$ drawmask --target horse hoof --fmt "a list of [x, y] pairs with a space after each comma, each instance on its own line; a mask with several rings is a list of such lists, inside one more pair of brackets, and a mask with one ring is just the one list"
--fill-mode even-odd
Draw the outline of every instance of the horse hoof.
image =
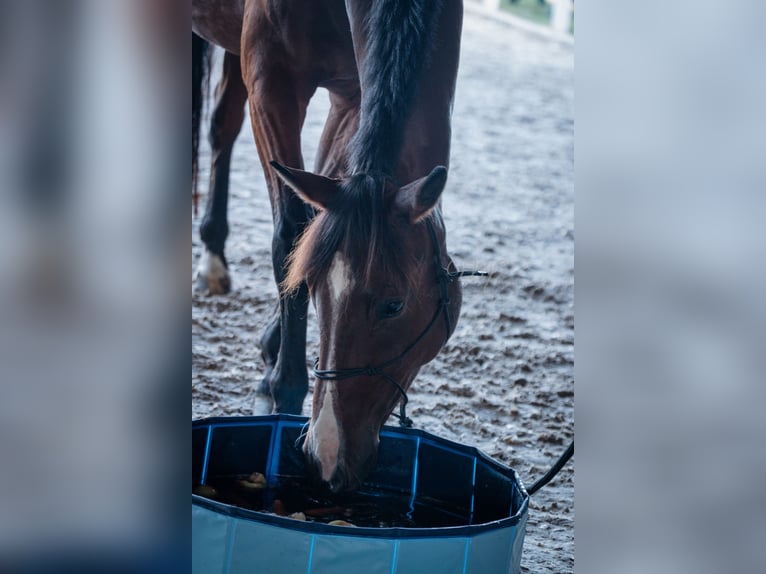
[[220, 256], [205, 250], [200, 260], [197, 270], [195, 281], [195, 286], [197, 291], [206, 293], [212, 295], [220, 295], [229, 293], [231, 289], [231, 279], [228, 270]]

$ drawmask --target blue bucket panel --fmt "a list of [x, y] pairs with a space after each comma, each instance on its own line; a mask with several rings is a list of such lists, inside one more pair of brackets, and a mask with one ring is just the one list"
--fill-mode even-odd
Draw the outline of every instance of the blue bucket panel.
[[465, 574], [515, 574], [520, 572], [520, 567], [523, 543], [526, 529], [527, 514], [525, 513], [515, 525], [498, 530], [491, 531], [481, 534], [470, 539], [467, 557]]
[[513, 527], [511, 556], [509, 562], [509, 572], [511, 574], [520, 572], [520, 567], [523, 548], [523, 543], [526, 532], [526, 525], [528, 517], [527, 511], [525, 510], [520, 517], [520, 519], [517, 524]]
[[446, 504], [470, 512], [472, 505], [474, 472], [477, 459], [455, 451], [450, 450], [426, 440], [421, 440], [418, 459], [418, 473], [416, 494], [416, 501], [426, 501], [430, 499], [441, 501]]
[[397, 556], [395, 574], [463, 574], [466, 555], [467, 538], [437, 538], [433, 539], [405, 539], [398, 541]]
[[465, 574], [507, 574], [511, 572], [518, 572], [518, 565], [515, 570], [511, 563], [516, 557], [512, 556], [513, 548], [513, 541], [516, 534], [516, 526], [479, 535], [470, 539], [468, 545]]
[[209, 432], [208, 428], [192, 429], [192, 485], [200, 484], [202, 476], [203, 466], [208, 433]]
[[407, 493], [411, 491], [416, 464], [417, 448], [420, 438], [418, 437], [399, 436], [385, 432], [379, 446], [378, 461], [375, 469], [365, 483], [373, 486]]
[[477, 466], [474, 490], [474, 507], [473, 519], [474, 523], [483, 523], [498, 520], [510, 516], [514, 503], [514, 496], [517, 492], [513, 485], [509, 488], [509, 479], [488, 465], [480, 462]]
[[395, 549], [395, 541], [386, 539], [378, 538], [327, 536], [314, 536], [314, 546], [311, 567], [309, 574], [347, 574], [351, 573], [368, 574], [391, 574]]
[[192, 574], [222, 574], [226, 572], [229, 554], [229, 543], [231, 530], [236, 520], [210, 510], [192, 505]]
[[207, 471], [207, 476], [226, 476], [240, 474], [248, 475], [256, 471], [266, 474], [269, 457], [270, 442], [273, 430], [271, 425], [254, 425], [240, 426], [222, 425], [212, 427], [212, 434]]
[[312, 550], [312, 536], [300, 532], [244, 520], [238, 520], [231, 550], [231, 556], [228, 574], [252, 574], [258, 572], [273, 574], [307, 574]]
[[303, 425], [291, 425], [281, 424], [278, 426], [279, 432], [279, 453], [278, 458], [274, 463], [271, 471], [273, 475], [302, 477], [306, 474], [305, 461], [305, 457], [300, 447], [304, 439], [298, 440], [303, 430]]

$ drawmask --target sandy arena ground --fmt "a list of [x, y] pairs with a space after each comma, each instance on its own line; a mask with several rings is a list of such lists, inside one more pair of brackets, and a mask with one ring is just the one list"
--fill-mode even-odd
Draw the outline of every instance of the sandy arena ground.
[[[462, 56], [453, 121], [452, 163], [444, 203], [450, 253], [459, 267], [491, 271], [491, 278], [465, 278], [462, 314], [455, 334], [434, 361], [425, 367], [411, 387], [409, 413], [417, 426], [450, 439], [478, 446], [490, 455], [515, 468], [528, 486], [544, 473], [574, 436], [574, 411], [574, 154], [573, 149], [574, 67], [573, 48], [466, 11]], [[192, 296], [192, 417], [260, 414], [263, 405], [254, 392], [264, 373], [257, 341], [275, 309], [277, 293], [272, 274], [270, 252], [272, 220], [265, 184], [247, 119], [235, 149], [231, 172], [230, 235], [227, 247], [234, 292], [226, 297]], [[532, 498], [521, 572], [562, 574], [574, 570], [574, 465], [571, 461], [555, 480]], [[313, 99], [303, 134], [306, 165], [311, 167], [328, 105], [326, 92], [321, 91]], [[312, 362], [319, 345], [313, 310], [309, 311], [308, 362]], [[192, 236], [194, 266], [201, 250], [196, 219]], [[200, 164], [206, 169], [209, 155], [204, 147]], [[309, 414], [310, 396], [304, 404], [304, 414]]]

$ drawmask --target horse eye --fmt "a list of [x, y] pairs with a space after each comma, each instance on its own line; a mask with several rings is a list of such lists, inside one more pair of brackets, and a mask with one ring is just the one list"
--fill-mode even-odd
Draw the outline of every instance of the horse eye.
[[390, 300], [384, 302], [379, 305], [378, 310], [378, 314], [380, 318], [392, 318], [398, 316], [402, 311], [404, 307], [404, 302], [400, 300]]

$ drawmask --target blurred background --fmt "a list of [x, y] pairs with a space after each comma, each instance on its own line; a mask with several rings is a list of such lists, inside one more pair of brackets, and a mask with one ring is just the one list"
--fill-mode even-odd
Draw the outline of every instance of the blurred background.
[[[184, 3], [146, 1], [26, 0], [0, 2], [0, 315], [0, 559], [31, 570], [55, 559], [56, 571], [68, 571], [68, 560], [122, 555], [159, 564], [169, 560], [168, 549], [185, 541], [186, 531], [171, 521], [174, 502], [173, 474], [187, 463], [188, 387], [188, 230], [190, 183], [188, 164], [188, 6]], [[103, 571], [139, 571], [131, 561], [125, 560]], [[184, 426], [171, 422], [176, 412]]]
[[549, 28], [555, 32], [566, 34], [574, 34], [574, 0], [467, 0], [483, 7], [490, 12], [497, 12], [509, 14], [530, 22], [536, 23]]
[[766, 473], [764, 398], [766, 256], [766, 167], [764, 142], [766, 79], [756, 56], [765, 52], [762, 25], [766, 7], [756, 2], [605, 2], [578, 2], [576, 70], [576, 327], [577, 535], [576, 564], [585, 572], [761, 572], [766, 564], [764, 498], [760, 477]]
[[[576, 59], [576, 337], [577, 523], [575, 572], [762, 572], [765, 564], [764, 475], [764, 261], [764, 129], [766, 93], [763, 70], [765, 6], [744, 0], [722, 3], [593, 0], [578, 4]], [[188, 543], [189, 269], [190, 178], [188, 174], [188, 4], [147, 0], [4, 0], [0, 6], [0, 360], [0, 565], [44, 572], [46, 557], [56, 561], [54, 571], [88, 571], [67, 566], [84, 557], [113, 563], [96, 571], [176, 571], [186, 556]]]

